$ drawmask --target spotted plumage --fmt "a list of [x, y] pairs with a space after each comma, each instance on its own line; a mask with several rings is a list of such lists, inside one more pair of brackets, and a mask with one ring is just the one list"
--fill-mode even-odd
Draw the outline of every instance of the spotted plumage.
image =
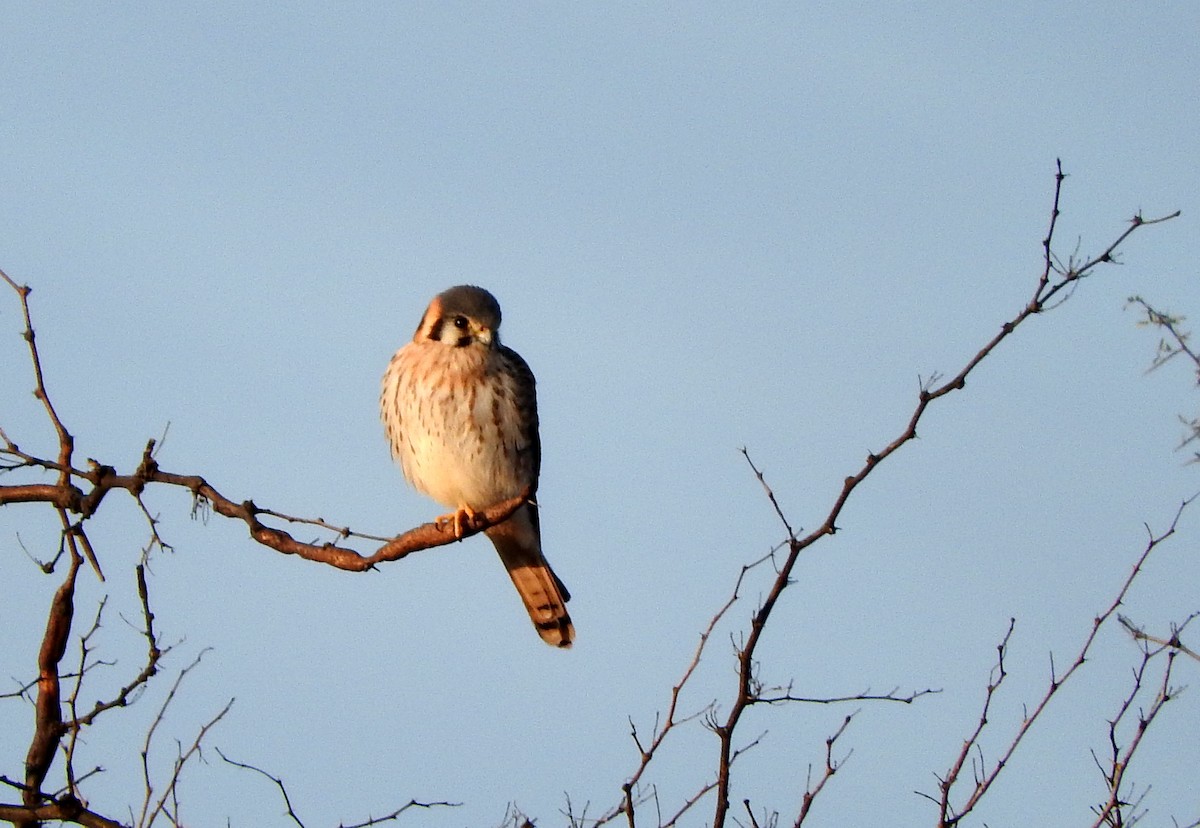
[[[536, 488], [541, 464], [534, 376], [521, 356], [500, 343], [501, 310], [495, 298], [488, 291], [472, 286], [456, 286], [437, 295], [429, 305], [411, 341], [394, 354], [382, 381], [381, 415], [392, 450], [409, 482], [419, 491], [455, 511], [444, 518], [461, 534], [462, 522], [478, 511]], [[519, 593], [541, 638], [553, 646], [570, 647], [575, 631], [565, 605], [570, 596], [542, 554], [537, 506], [528, 502], [504, 522], [486, 530]]]

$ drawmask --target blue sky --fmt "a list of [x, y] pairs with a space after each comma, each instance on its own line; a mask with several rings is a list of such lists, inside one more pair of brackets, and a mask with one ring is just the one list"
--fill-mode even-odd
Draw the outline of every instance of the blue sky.
[[[879, 469], [842, 513], [842, 530], [807, 553], [762, 645], [764, 677], [812, 694], [937, 687], [944, 691], [913, 706], [867, 706], [844, 740], [854, 754], [818, 801], [814, 824], [926, 824], [932, 809], [911, 791], [932, 790], [975, 720], [998, 638], [1018, 619], [991, 755], [1045, 686], [1049, 653], [1066, 660], [1120, 584], [1151, 527], [1162, 528], [1198, 479], [1173, 450], [1196, 395], [1182, 365], [1145, 375], [1157, 339], [1123, 305], [1131, 293], [1186, 315], [1200, 312], [1195, 269], [1200, 6], [1177, 3], [1017, 4], [703, 4], [139, 5], [40, 4], [6, 10], [0, 40], [0, 268], [30, 285], [51, 391], [84, 456], [129, 469], [169, 422], [162, 467], [205, 476], [229, 497], [388, 535], [441, 511], [404, 486], [377, 424], [378, 379], [435, 292], [464, 281], [488, 286], [504, 306], [504, 336], [538, 375], [544, 459], [540, 499], [546, 552], [570, 588], [579, 644], [568, 654], [541, 646], [485, 540], [425, 553], [366, 575], [350, 575], [267, 552], [221, 518], [191, 521], [185, 494], [158, 490], [147, 496], [176, 552], [154, 557], [151, 595], [175, 670], [211, 647], [170, 712], [160, 762], [232, 696], [237, 700], [210, 743], [284, 778], [308, 826], [360, 820], [416, 798], [463, 801], [462, 808], [408, 817], [409, 824], [498, 825], [509, 801], [551, 826], [566, 802], [605, 811], [637, 764], [627, 722], [648, 730], [741, 567], [783, 536], [738, 448], [750, 450], [795, 525], [818, 526], [847, 475], [904, 429], [922, 376], [953, 373], [1028, 300], [1037, 278], [1057, 156], [1067, 171], [1058, 252], [1098, 253], [1138, 210], [1183, 217], [1130, 238], [1121, 265], [1101, 271], [1060, 308], [1033, 320], [923, 423], [920, 438]], [[1088, 749], [1101, 748], [1137, 652], [1112, 630], [1077, 685], [1066, 689], [979, 812], [990, 824], [1084, 823], [1103, 792]], [[808, 768], [847, 709], [794, 707], [749, 715], [744, 736], [768, 735], [744, 760], [734, 795], [794, 819]], [[19, 549], [52, 550], [55, 526], [29, 506], [0, 511], [5, 675], [27, 677], [54, 580], [41, 575]], [[92, 526], [110, 581], [81, 584], [81, 607], [110, 594], [103, 644], [117, 665], [96, 676], [96, 693], [120, 684], [140, 656], [131, 570], [147, 533], [133, 504], [111, 503]], [[1196, 701], [1187, 693], [1156, 724], [1132, 777], [1148, 784], [1153, 824], [1195, 819]], [[287, 824], [270, 783], [211, 757], [186, 776], [184, 815], [199, 824]], [[117, 815], [138, 792], [137, 747], [166, 687], [161, 681], [112, 729], [88, 733], [94, 805]], [[1159, 629], [1197, 608], [1194, 513], [1135, 586], [1126, 613]], [[15, 298], [0, 299], [0, 423], [25, 448], [53, 454], [53, 436], [32, 399]], [[708, 779], [717, 742], [696, 725], [674, 737], [651, 775], [667, 813]], [[721, 629], [684, 703], [727, 702], [734, 687], [730, 638], [749, 615], [761, 578]], [[19, 776], [30, 712], [14, 701], [0, 703], [0, 773]]]

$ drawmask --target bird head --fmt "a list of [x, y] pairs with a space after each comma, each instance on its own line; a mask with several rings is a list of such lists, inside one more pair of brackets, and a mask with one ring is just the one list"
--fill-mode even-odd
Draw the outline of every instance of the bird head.
[[437, 341], [453, 347], [466, 347], [477, 344], [486, 347], [499, 346], [500, 307], [494, 296], [483, 288], [462, 284], [437, 294], [430, 303], [414, 336], [414, 341]]

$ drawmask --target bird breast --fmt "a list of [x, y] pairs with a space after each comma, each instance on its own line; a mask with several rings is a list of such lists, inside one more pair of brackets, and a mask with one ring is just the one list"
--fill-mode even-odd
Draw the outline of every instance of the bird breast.
[[517, 376], [505, 369], [504, 361], [493, 348], [454, 347], [438, 342], [411, 342], [394, 356], [385, 379], [384, 417], [390, 442], [408, 480], [414, 487], [445, 506], [481, 509], [517, 495], [535, 480], [532, 442], [536, 439], [536, 414], [532, 415], [533, 437], [530, 436], [530, 413], [521, 410]]

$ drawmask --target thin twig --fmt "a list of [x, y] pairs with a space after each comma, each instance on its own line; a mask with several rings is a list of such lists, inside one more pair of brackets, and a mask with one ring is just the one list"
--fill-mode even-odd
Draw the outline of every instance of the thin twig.
[[173, 773], [157, 803], [153, 801], [154, 785], [151, 776], [149, 757], [155, 734], [165, 717], [166, 713], [183, 681], [190, 672], [199, 665], [207, 649], [200, 651], [192, 662], [181, 670], [147, 731], [140, 753], [144, 788], [145, 792], [138, 824], [142, 828], [149, 828], [163, 809], [168, 798], [175, 788], [185, 763], [199, 748], [201, 739], [228, 711], [233, 703], [232, 698], [214, 718], [201, 727], [199, 734], [186, 754], [180, 754], [175, 761]]
[[[1109, 726], [1109, 739], [1112, 752], [1110, 767], [1103, 772], [1109, 795], [1106, 801], [1095, 810], [1097, 817], [1091, 828], [1100, 828], [1105, 825], [1115, 828], [1132, 825], [1139, 821], [1138, 806], [1139, 798], [1131, 802], [1122, 797], [1122, 789], [1126, 774], [1147, 730], [1166, 704], [1173, 696], [1170, 681], [1174, 660], [1179, 651], [1167, 645], [1156, 650], [1144, 649], [1142, 662], [1135, 671], [1132, 689]], [[1166, 662], [1159, 688], [1149, 707], [1139, 712], [1133, 735], [1122, 750], [1117, 734], [1118, 727], [1132, 708], [1135, 699], [1141, 691], [1146, 670], [1153, 659], [1165, 651]], [[1128, 807], [1130, 814], [1127, 818], [1123, 812]]]
[[[727, 600], [710, 619], [680, 679], [672, 688], [664, 722], [655, 724], [649, 745], [644, 747], [631, 720], [631, 736], [639, 752], [640, 762], [634, 772], [622, 786], [623, 802], [595, 821], [594, 827], [604, 825], [624, 813], [629, 828], [635, 827], [635, 808], [641, 801], [637, 792], [640, 781], [667, 735], [676, 727], [711, 712], [713, 703], [709, 703], [697, 711], [680, 718], [676, 717], [680, 695], [698, 668], [703, 654], [715, 628], [739, 599], [742, 585], [748, 573], [774, 558], [775, 550], [758, 559], [743, 566]], [[715, 781], [703, 787], [685, 806], [684, 810], [700, 798], [715, 786]]]
[[[23, 337], [26, 341], [33, 367], [35, 382], [34, 396], [41, 401], [56, 432], [59, 442], [59, 450], [58, 463], [62, 470], [71, 466], [74, 442], [59, 416], [46, 389], [40, 354], [36, 344], [36, 336], [32, 325], [29, 298], [32, 288], [27, 285], [19, 285], [0, 269], [0, 276], [19, 295], [25, 326]], [[70, 482], [67, 471], [60, 470], [59, 485], [65, 487]]]
[[138, 674], [124, 686], [108, 701], [97, 701], [90, 712], [74, 719], [69, 724], [72, 729], [76, 731], [85, 726], [93, 724], [99, 715], [110, 709], [127, 706], [135, 693], [157, 674], [160, 660], [171, 651], [173, 647], [160, 648], [153, 626], [154, 616], [150, 608], [144, 565], [139, 564], [136, 568], [138, 594], [141, 603], [144, 627], [142, 634], [147, 643], [146, 660]]
[[255, 772], [265, 777], [274, 783], [279, 790], [283, 798], [287, 815], [301, 828], [306, 827], [295, 811], [285, 784], [282, 779], [271, 774], [259, 767], [231, 759], [217, 746], [215, 750], [222, 760], [233, 766]]
[[989, 767], [982, 769], [964, 803], [956, 808], [951, 802], [951, 790], [957, 782], [966, 757], [978, 742], [980, 734], [989, 721], [989, 710], [993, 694], [1004, 678], [1003, 658], [1012, 629], [1011, 625], [999, 648], [1000, 654], [996, 670], [998, 674], [989, 684], [984, 706], [974, 731], [966, 741], [957, 758], [941, 782], [941, 795], [939, 799], [939, 828], [952, 828], [976, 807], [1006, 766], [1019, 745], [1034, 724], [1043, 714], [1051, 700], [1066, 682], [1070, 680], [1085, 663], [1100, 630], [1109, 618], [1115, 615], [1152, 552], [1174, 534], [1184, 510], [1198, 497], [1194, 496], [1180, 503], [1168, 528], [1156, 536], [1147, 526], [1148, 542], [1108, 607], [1094, 619], [1090, 630], [1069, 667], [1059, 675], [1052, 666], [1049, 686], [1032, 711], [1027, 713], [1003, 752]]
[[830, 736], [826, 740], [825, 768], [822, 776], [815, 786], [807, 786], [796, 821], [793, 828], [800, 828], [807, 817], [816, 798], [841, 766], [849, 757], [849, 753], [840, 760], [833, 760], [833, 750], [836, 743], [848, 727], [856, 713], [851, 713], [845, 717], [838, 729]]
[[880, 451], [870, 453], [859, 471], [847, 477], [824, 521], [804, 538], [789, 537], [786, 556], [772, 585], [752, 619], [749, 630], [738, 654], [738, 685], [735, 699], [725, 720], [714, 728], [719, 740], [718, 759], [718, 786], [713, 827], [724, 827], [730, 804], [730, 761], [733, 754], [733, 737], [742, 715], [752, 702], [755, 684], [755, 653], [767, 622], [783, 591], [792, 583], [791, 574], [802, 552], [818, 540], [837, 531], [837, 522], [847, 501], [860, 484], [884, 461], [917, 436], [917, 427], [929, 406], [935, 401], [965, 387], [966, 380], [978, 365], [984, 360], [1027, 319], [1046, 310], [1046, 303], [1068, 287], [1091, 275], [1100, 264], [1114, 262], [1114, 252], [1136, 229], [1169, 220], [1179, 215], [1178, 211], [1158, 219], [1146, 219], [1136, 214], [1129, 225], [1101, 254], [1064, 270], [1057, 270], [1051, 254], [1064, 175], [1058, 162], [1051, 222], [1043, 244], [1046, 252], [1043, 272], [1030, 300], [952, 377], [936, 385], [931, 381], [921, 389], [916, 406], [902, 432]]

